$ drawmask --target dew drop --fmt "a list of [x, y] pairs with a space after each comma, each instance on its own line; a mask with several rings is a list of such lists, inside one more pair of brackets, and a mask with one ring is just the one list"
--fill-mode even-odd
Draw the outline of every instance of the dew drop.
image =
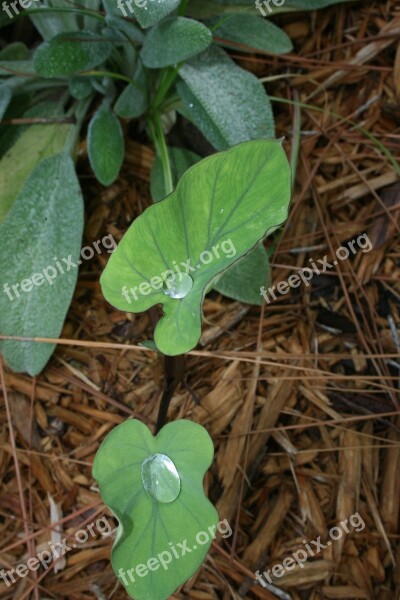
[[193, 103], [189, 103], [189, 108], [193, 108], [194, 104]]
[[185, 273], [180, 273], [165, 281], [163, 287], [163, 292], [168, 296], [175, 299], [181, 299], [187, 296], [193, 286], [193, 280], [189, 274]]
[[179, 496], [181, 485], [180, 478], [176, 468], [172, 460], [167, 456], [163, 454], [153, 454], [146, 458], [142, 464], [141, 473], [143, 485], [146, 492], [156, 500], [163, 503], [171, 503]]

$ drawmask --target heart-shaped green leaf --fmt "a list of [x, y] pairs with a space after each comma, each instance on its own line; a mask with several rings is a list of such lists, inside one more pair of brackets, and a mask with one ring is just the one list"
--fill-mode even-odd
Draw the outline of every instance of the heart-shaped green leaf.
[[201, 309], [204, 296], [213, 279], [250, 250], [269, 233], [286, 220], [290, 195], [290, 168], [280, 141], [257, 140], [237, 145], [225, 152], [206, 158], [188, 170], [180, 180], [174, 192], [165, 199], [148, 208], [131, 226], [112, 255], [101, 278], [103, 294], [110, 303], [121, 310], [132, 312], [141, 312], [156, 304], [162, 304], [164, 313], [155, 330], [155, 341], [160, 351], [168, 355], [184, 354], [195, 346], [201, 334]]
[[[216, 290], [227, 297], [249, 304], [261, 305], [262, 299], [260, 288], [269, 282], [270, 272], [268, 254], [261, 242], [242, 258], [224, 272], [212, 286]], [[201, 157], [194, 153], [185, 149], [176, 147], [168, 147], [170, 161], [172, 181], [175, 186], [187, 169], [200, 161]], [[154, 203], [166, 197], [165, 183], [161, 159], [157, 156], [153, 164], [151, 174], [151, 193]]]
[[96, 112], [90, 122], [88, 130], [88, 154], [91, 166], [99, 182], [105, 186], [109, 186], [114, 182], [118, 175], [124, 159], [124, 139], [122, 129], [119, 121], [115, 114], [108, 106], [104, 105]]
[[141, 57], [144, 65], [149, 68], [161, 68], [171, 65], [177, 64], [194, 56], [205, 50], [212, 43], [212, 35], [209, 29], [199, 22], [188, 18], [178, 16], [165, 19], [153, 27], [146, 36], [141, 53]]
[[201, 426], [186, 420], [179, 420], [167, 425], [154, 437], [146, 426], [138, 420], [128, 420], [111, 431], [97, 452], [93, 467], [93, 475], [98, 482], [102, 498], [119, 520], [119, 530], [112, 551], [112, 563], [114, 571], [130, 596], [136, 600], [165, 600], [198, 569], [208, 552], [218, 521], [218, 513], [205, 496], [202, 483], [204, 475], [213, 460], [213, 444], [206, 430]]
[[103, 63], [109, 56], [112, 50], [112, 46], [111, 42], [90, 31], [72, 31], [58, 35], [47, 42], [44, 42], [36, 51], [34, 55], [34, 66], [38, 74], [44, 77], [52, 78], [72, 75], [85, 70], [89, 70]]

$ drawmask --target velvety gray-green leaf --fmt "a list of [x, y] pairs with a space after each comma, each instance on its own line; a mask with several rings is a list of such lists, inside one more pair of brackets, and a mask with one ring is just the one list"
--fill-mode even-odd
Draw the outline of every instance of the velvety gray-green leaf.
[[[270, 21], [261, 17], [244, 14], [236, 14], [228, 17], [212, 20], [213, 34], [222, 45], [246, 52], [263, 51], [272, 54], [282, 54], [290, 52], [293, 48], [292, 42], [289, 37], [285, 32]], [[219, 23], [218, 28], [213, 28]], [[232, 45], [228, 42], [234, 42]]]
[[148, 105], [147, 80], [142, 64], [139, 61], [135, 72], [134, 79], [137, 85], [129, 84], [127, 85], [119, 97], [114, 107], [115, 112], [119, 117], [130, 119], [137, 118], [143, 115], [147, 109]]
[[68, 135], [73, 125], [65, 124], [50, 124], [48, 125], [32, 125], [24, 130], [13, 145], [0, 160], [0, 224], [10, 209], [31, 173], [34, 169], [43, 159], [58, 153], [62, 151]]
[[143, 32], [133, 23], [124, 19], [119, 16], [106, 15], [106, 22], [109, 27], [115, 30], [122, 32], [132, 41], [138, 43], [142, 43], [145, 37]]
[[272, 138], [274, 134], [274, 123], [271, 105], [263, 87], [255, 76], [237, 66], [222, 49], [213, 47], [181, 67], [180, 74], [185, 83], [186, 87], [179, 83], [177, 87], [184, 107], [183, 112], [186, 117], [190, 119], [217, 150], [223, 150], [233, 145], [243, 141], [261, 138]]
[[118, 175], [124, 159], [124, 141], [122, 129], [119, 120], [111, 109], [104, 106], [97, 111], [90, 122], [88, 130], [88, 153], [91, 166], [98, 180], [105, 186], [107, 186], [114, 182]]
[[89, 77], [81, 77], [77, 76], [72, 78], [71, 78], [69, 86], [70, 94], [71, 92], [72, 97], [78, 100], [81, 100], [89, 97], [94, 91]]
[[[145, 28], [151, 27], [163, 19], [179, 6], [181, 0], [137, 0], [133, 5], [134, 15], [142, 27]], [[128, 10], [124, 16], [130, 16]]]
[[14, 42], [9, 44], [4, 48], [0, 52], [0, 61], [6, 61], [10, 60], [15, 61], [24, 60], [28, 60], [30, 53], [26, 45], [21, 42]]
[[212, 42], [212, 35], [209, 29], [197, 21], [178, 16], [168, 18], [155, 25], [147, 34], [143, 46], [141, 53], [141, 57], [145, 66], [149, 68], [162, 68], [170, 65], [174, 65], [184, 61], [204, 51]]
[[213, 286], [216, 291], [228, 297], [241, 302], [249, 304], [258, 305], [262, 305], [262, 297], [260, 294], [260, 288], [268, 283], [270, 279], [270, 269], [268, 255], [262, 243], [259, 244], [241, 259], [232, 265]]
[[[73, 162], [69, 156], [63, 153], [45, 159], [34, 169], [0, 228], [0, 261], [2, 265], [0, 273], [0, 330], [3, 335], [27, 337], [59, 337], [72, 296], [78, 272], [77, 261], [79, 256], [83, 227], [83, 201]], [[0, 348], [5, 360], [12, 369], [18, 372], [26, 371], [33, 376], [39, 373], [47, 363], [55, 347], [51, 344], [17, 341], [1, 341]], [[72, 269], [70, 259], [76, 265]], [[64, 272], [60, 271], [57, 260]]]
[[2, 119], [10, 103], [12, 96], [12, 91], [8, 85], [4, 84], [0, 86], [0, 120]]
[[39, 75], [49, 78], [67, 76], [83, 71], [92, 69], [105, 62], [110, 55], [112, 50], [112, 46], [111, 42], [90, 31], [74, 31], [61, 34], [42, 44], [36, 51], [34, 55], [34, 67]]

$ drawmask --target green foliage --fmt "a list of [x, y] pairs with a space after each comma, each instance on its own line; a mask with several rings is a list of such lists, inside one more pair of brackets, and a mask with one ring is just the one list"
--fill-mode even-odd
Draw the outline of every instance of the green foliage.
[[212, 35], [209, 29], [200, 23], [194, 20], [181, 17], [170, 17], [152, 27], [146, 36], [141, 53], [141, 57], [144, 65], [149, 68], [160, 68], [180, 63], [198, 54], [207, 48], [212, 43]]
[[[212, 541], [211, 531], [215, 531], [219, 514], [205, 496], [202, 483], [203, 478], [213, 459], [213, 445], [206, 429], [185, 419], [165, 425], [155, 438], [146, 426], [138, 420], [128, 420], [112, 430], [100, 447], [96, 455], [93, 467], [93, 475], [98, 482], [102, 498], [119, 520], [119, 530], [112, 551], [112, 563], [114, 569], [129, 595], [137, 600], [166, 600], [187, 579], [194, 574], [204, 559]], [[152, 558], [154, 569], [148, 569], [145, 577], [129, 577], [128, 572], [135, 565], [147, 563]], [[171, 553], [172, 546], [178, 549], [185, 539], [190, 550], [168, 562], [165, 553]], [[209, 539], [205, 544], [195, 543], [198, 532], [207, 532]], [[165, 560], [166, 568], [160, 562], [160, 558]]]
[[142, 64], [139, 62], [137, 66], [134, 78], [135, 84], [130, 84], [123, 90], [116, 103], [114, 109], [117, 115], [123, 118], [138, 118], [144, 114], [148, 107], [147, 82], [145, 73]]
[[134, 4], [134, 15], [141, 26], [145, 29], [154, 25], [160, 21], [178, 7], [180, 0], [162, 0], [162, 2], [154, 1], [148, 1], [140, 0]]
[[117, 177], [121, 168], [124, 156], [124, 141], [122, 129], [118, 119], [108, 106], [102, 106], [95, 114], [90, 122], [88, 132], [88, 149], [89, 159], [93, 170], [98, 180], [105, 186], [111, 185]]
[[[112, 305], [126, 312], [141, 312], [156, 304], [162, 304], [164, 313], [155, 330], [154, 339], [160, 351], [170, 356], [187, 352], [196, 345], [201, 333], [201, 308], [204, 296], [213, 279], [245, 254], [286, 219], [290, 194], [290, 171], [284, 150], [278, 141], [259, 140], [240, 144], [225, 152], [208, 157], [187, 171], [181, 178], [174, 193], [146, 210], [132, 225], [111, 257], [101, 278], [103, 294]], [[177, 264], [181, 275], [175, 275]]]
[[[46, 337], [55, 338], [59, 336], [71, 299], [77, 276], [77, 268], [68, 268], [63, 260], [70, 256], [75, 264], [79, 255], [83, 226], [83, 205], [81, 193], [72, 160], [67, 154], [61, 153], [43, 160], [35, 167], [0, 227], [0, 260], [2, 267], [0, 274], [0, 330], [3, 335], [27, 337]], [[46, 364], [54, 349], [54, 345], [14, 341], [0, 341], [0, 348], [9, 366], [17, 372], [25, 371], [32, 375], [38, 374]], [[59, 271], [55, 258], [64, 268], [64, 274]], [[15, 291], [12, 285], [18, 285]], [[6, 293], [6, 285], [10, 296]]]
[[227, 47], [231, 47], [237, 50], [254, 52], [254, 49], [272, 54], [284, 54], [292, 51], [293, 47], [292, 43], [288, 35], [281, 29], [268, 20], [260, 17], [246, 14], [234, 14], [225, 18], [219, 19], [215, 19], [211, 22], [214, 36], [222, 39], [221, 44]]
[[71, 125], [32, 125], [24, 132], [10, 149], [4, 155], [0, 161], [0, 223], [1, 223], [15, 200], [30, 174], [39, 163], [45, 158], [58, 153], [63, 149], [68, 135], [71, 129]]
[[[223, 273], [213, 284], [214, 289], [224, 295], [235, 300], [250, 304], [260, 305], [262, 301], [260, 289], [269, 279], [270, 273], [268, 256], [262, 242]], [[173, 186], [176, 186], [179, 180], [188, 169], [201, 160], [200, 156], [185, 149], [171, 147], [169, 151]], [[160, 157], [156, 157], [151, 172], [151, 191], [152, 197], [155, 202], [162, 200], [167, 194]]]
[[260, 294], [260, 288], [268, 283], [270, 279], [270, 273], [269, 258], [263, 244], [261, 242], [252, 250], [223, 274], [221, 278], [214, 283], [213, 288], [220, 293], [228, 297], [241, 302], [249, 304], [258, 305], [262, 305], [262, 297]]
[[72, 75], [85, 70], [89, 70], [105, 62], [110, 55], [112, 50], [112, 46], [111, 42], [105, 39], [99, 39], [99, 36], [90, 31], [72, 31], [58, 35], [47, 42], [44, 42], [36, 51], [34, 55], [34, 66], [37, 73], [43, 77], [52, 78]]
[[271, 105], [263, 87], [255, 76], [237, 66], [222, 49], [214, 47], [184, 65], [180, 70], [180, 75], [183, 81], [178, 84], [178, 89], [183, 105], [183, 114], [197, 126], [203, 134], [217, 150], [223, 150], [234, 144], [248, 140], [274, 137], [274, 123]]
[[[169, 154], [173, 186], [175, 187], [179, 180], [186, 170], [201, 160], [201, 157], [195, 153], [183, 148], [171, 147], [169, 149]], [[159, 156], [157, 156], [152, 167], [150, 187], [153, 202], [157, 202], [168, 196], [168, 190], [166, 190], [163, 174], [162, 162]]]

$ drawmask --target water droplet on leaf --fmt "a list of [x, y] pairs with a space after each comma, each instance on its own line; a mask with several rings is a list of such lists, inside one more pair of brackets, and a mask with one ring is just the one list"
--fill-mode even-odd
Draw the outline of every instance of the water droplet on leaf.
[[156, 500], [163, 503], [171, 503], [179, 496], [180, 490], [180, 478], [176, 468], [172, 460], [167, 456], [163, 454], [153, 454], [145, 459], [142, 464], [141, 472], [143, 485], [147, 493], [151, 495]]
[[181, 299], [187, 296], [193, 286], [193, 280], [190, 275], [184, 273], [180, 273], [166, 280], [163, 286], [163, 290], [166, 295], [172, 298]]

